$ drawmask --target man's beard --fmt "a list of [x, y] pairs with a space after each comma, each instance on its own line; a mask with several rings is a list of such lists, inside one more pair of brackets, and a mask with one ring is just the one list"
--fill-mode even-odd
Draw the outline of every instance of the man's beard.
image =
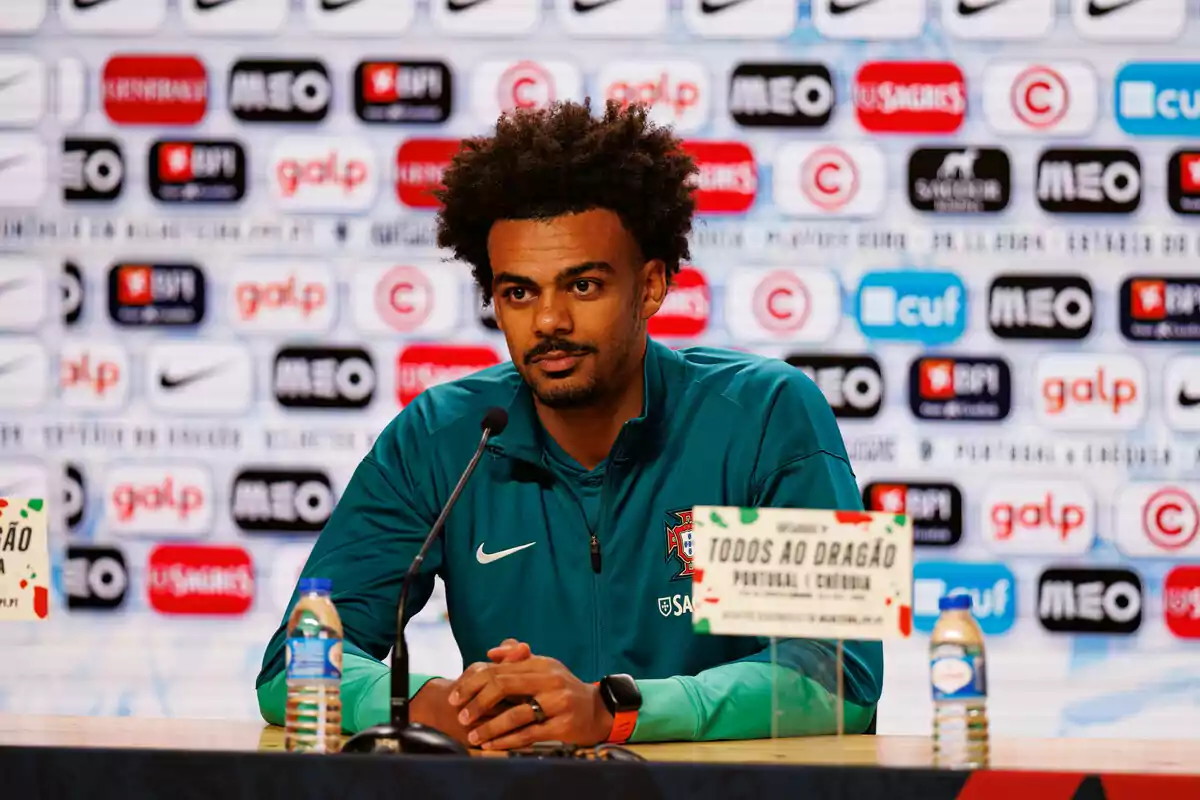
[[566, 386], [552, 386], [542, 390], [536, 385], [531, 386], [535, 395], [542, 404], [550, 408], [561, 410], [585, 408], [596, 404], [603, 394], [593, 374], [585, 383]]

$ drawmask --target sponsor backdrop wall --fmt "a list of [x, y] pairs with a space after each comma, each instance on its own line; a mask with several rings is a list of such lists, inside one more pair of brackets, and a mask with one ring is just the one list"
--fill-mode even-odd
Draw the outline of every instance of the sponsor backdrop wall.
[[[4, 0], [0, 15], [0, 495], [52, 498], [53, 589], [47, 621], [5, 625], [0, 704], [3, 712], [254, 717], [253, 676], [312, 542], [357, 462], [385, 423], [424, 388], [508, 357], [462, 269], [432, 247], [433, 203], [428, 193], [461, 136], [486, 131], [502, 108], [584, 96], [651, 102], [655, 119], [674, 124], [701, 165], [693, 258], [652, 330], [663, 341], [735, 346], [787, 360], [815, 378], [836, 410], [869, 507], [910, 512], [917, 519], [916, 637], [889, 648], [880, 732], [927, 732], [930, 720], [925, 649], [940, 593], [969, 591], [989, 640], [993, 719], [1000, 735], [1200, 737], [1200, 354], [1200, 147], [1200, 63], [1191, 63], [1200, 25], [1185, 0], [629, 0]], [[436, 596], [411, 632], [416, 668], [457, 674], [459, 658]]]

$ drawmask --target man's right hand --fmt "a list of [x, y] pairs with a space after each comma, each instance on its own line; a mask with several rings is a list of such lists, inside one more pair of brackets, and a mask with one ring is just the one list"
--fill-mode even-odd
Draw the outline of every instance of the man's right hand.
[[[451, 686], [456, 682], [442, 678], [433, 678], [425, 683], [410, 701], [409, 712], [410, 720], [434, 728], [451, 736], [464, 745], [468, 744], [469, 729], [458, 721], [458, 710], [450, 704], [448, 698]], [[506, 639], [498, 646], [488, 651], [488, 657], [495, 663], [515, 662], [529, 658], [531, 654], [530, 645], [515, 639]], [[497, 714], [507, 709], [507, 704], [495, 709]]]

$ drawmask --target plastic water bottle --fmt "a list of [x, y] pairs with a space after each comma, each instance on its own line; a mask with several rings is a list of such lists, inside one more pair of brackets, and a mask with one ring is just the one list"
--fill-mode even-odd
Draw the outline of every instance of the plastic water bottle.
[[288, 751], [335, 753], [341, 748], [341, 724], [342, 712], [340, 694], [343, 646], [343, 627], [330, 596], [332, 585], [330, 579], [308, 578], [299, 580], [299, 597], [288, 620], [286, 650], [287, 699], [285, 717], [285, 746]]
[[971, 769], [988, 767], [989, 738], [986, 708], [987, 686], [983, 634], [971, 612], [971, 597], [962, 594], [940, 598], [939, 604], [940, 615], [932, 633], [930, 649], [932, 693], [934, 704], [933, 739], [934, 762], [936, 766]]

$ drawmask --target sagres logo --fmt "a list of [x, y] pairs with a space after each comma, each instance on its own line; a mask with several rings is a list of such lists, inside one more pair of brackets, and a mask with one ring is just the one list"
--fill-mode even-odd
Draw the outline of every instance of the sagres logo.
[[45, 266], [38, 260], [21, 256], [0, 256], [0, 331], [38, 331], [46, 316], [49, 300]]
[[1167, 627], [1177, 636], [1183, 638], [1200, 638], [1200, 566], [1177, 566], [1167, 573], [1164, 583], [1164, 594], [1163, 603]]
[[739, 125], [750, 127], [783, 127], [816, 128], [823, 127], [830, 121], [836, 102], [836, 94], [829, 68], [823, 64], [740, 63], [736, 66], [731, 77], [728, 99], [729, 113]]
[[1200, 341], [1200, 276], [1171, 276], [1135, 275], [1125, 279], [1120, 288], [1120, 326], [1123, 337], [1135, 341]]
[[999, 134], [1035, 134], [1045, 136], [1078, 136], [1088, 133], [1095, 124], [1098, 112], [1098, 93], [1096, 77], [1089, 66], [1081, 62], [1000, 62], [985, 68], [983, 80], [983, 111], [990, 127]]
[[1008, 206], [1011, 193], [1010, 161], [1007, 152], [998, 148], [970, 147], [916, 149], [911, 155], [908, 164], [908, 192], [911, 205], [919, 211], [939, 213], [962, 214], [997, 213]]
[[108, 306], [110, 318], [121, 326], [194, 326], [203, 321], [206, 313], [206, 277], [197, 266], [184, 264], [117, 264], [110, 269], [108, 277]]
[[300, 347], [283, 347], [276, 354], [272, 373], [273, 391], [277, 402], [283, 407], [297, 409], [361, 409], [371, 404], [377, 384], [377, 375], [372, 358], [366, 350], [356, 347]]
[[59, 396], [66, 407], [90, 411], [115, 411], [123, 407], [128, 400], [130, 387], [130, 363], [127, 351], [120, 345], [113, 343], [89, 343], [82, 340], [63, 343], [60, 353], [59, 384]]
[[272, 188], [277, 205], [287, 211], [357, 212], [369, 209], [376, 198], [379, 170], [373, 150], [364, 140], [354, 138], [316, 137], [285, 137], [275, 148], [271, 161]]
[[336, 288], [331, 269], [325, 264], [301, 261], [279, 260], [257, 260], [242, 264], [232, 272], [236, 278], [229, 284], [232, 312], [229, 319], [234, 328], [253, 333], [314, 332], [328, 331], [335, 318]]
[[755, 159], [749, 147], [741, 142], [716, 142], [684, 141], [683, 148], [695, 161], [698, 171], [693, 184], [695, 188], [693, 195], [697, 213], [705, 214], [722, 213], [743, 213], [753, 205], [757, 193], [758, 177]]
[[208, 100], [208, 78], [206, 69], [197, 57], [186, 55], [114, 55], [104, 65], [101, 78], [101, 102], [108, 119], [118, 125], [195, 125], [202, 121], [206, 113]]
[[240, 121], [253, 123], [315, 123], [324, 120], [328, 113], [332, 92], [328, 68], [319, 60], [246, 59], [237, 61], [231, 69], [228, 87], [228, 101], [231, 113]]
[[158, 545], [150, 553], [147, 570], [148, 599], [152, 608], [160, 613], [174, 615], [242, 615], [251, 608], [255, 592], [254, 570], [250, 555], [243, 548], [234, 546]]
[[844, 145], [814, 142], [793, 142], [782, 146], [777, 153], [773, 170], [773, 193], [775, 202], [785, 214], [804, 217], [815, 216], [873, 216], [882, 208], [886, 185], [885, 162], [881, 151], [873, 145], [862, 143]]
[[1089, 551], [1096, 536], [1094, 501], [1086, 485], [1077, 481], [1040, 480], [1036, 481], [996, 481], [987, 488], [981, 503], [981, 525], [986, 546], [998, 553], [1008, 555], [1079, 555]]
[[520, 109], [532, 110], [546, 108], [555, 101], [578, 101], [582, 99], [583, 81], [578, 68], [565, 61], [535, 61], [526, 59], [518, 61], [488, 61], [476, 68], [472, 94], [472, 105], [481, 124], [493, 126], [500, 114]]
[[910, 515], [913, 522], [914, 543], [918, 545], [946, 547], [956, 545], [963, 535], [963, 500], [961, 490], [952, 483], [900, 482], [869, 482], [863, 489], [863, 503], [868, 510]]
[[992, 282], [988, 291], [988, 320], [992, 333], [1002, 339], [1033, 340], [1077, 340], [1086, 338], [1092, 330], [1094, 311], [1093, 291], [1090, 283], [1085, 277], [1074, 275], [1044, 275], [1043, 274], [999, 274]]
[[1130, 634], [1138, 630], [1142, 622], [1143, 594], [1142, 582], [1136, 573], [1127, 569], [1051, 568], [1041, 574], [1038, 587], [1038, 618], [1044, 628], [1052, 632], [1067, 633]]
[[915, 341], [930, 345], [951, 343], [965, 332], [967, 311], [967, 289], [959, 276], [950, 272], [922, 271], [881, 271], [866, 273], [859, 284], [855, 302], [855, 309], [860, 329], [867, 338], [886, 340]]
[[1186, 23], [1187, 9], [1186, 0], [1071, 0], [1072, 16], [1075, 27], [1083, 37], [1100, 41], [1129, 41], [1133, 42], [1170, 41], [1180, 36]]
[[230, 140], [156, 141], [150, 148], [148, 170], [151, 194], [160, 201], [174, 203], [232, 203], [243, 199], [246, 189], [246, 155], [241, 143]]
[[663, 304], [658, 311], [648, 322], [648, 334], [655, 338], [689, 338], [701, 336], [707, 328], [711, 312], [711, 293], [709, 284], [703, 272], [693, 267], [683, 266], [674, 276]]
[[430, 209], [438, 208], [441, 204], [431, 192], [443, 188], [442, 175], [461, 146], [461, 139], [408, 139], [399, 146], [396, 153], [396, 198], [405, 206]]
[[1139, 158], [1131, 149], [1052, 149], [1044, 152], [1039, 159], [1037, 170], [1037, 199], [1042, 209], [1052, 213], [1128, 214], [1137, 209], [1141, 198], [1141, 166]]
[[1179, 150], [1172, 155], [1168, 167], [1168, 200], [1171, 207], [1176, 213], [1183, 215], [1200, 214], [1200, 150]]
[[147, 353], [146, 394], [151, 406], [166, 413], [185, 413], [236, 415], [248, 410], [253, 400], [253, 365], [250, 351], [238, 344], [227, 342], [201, 341], [155, 342]]
[[1116, 535], [1118, 548], [1128, 556], [1139, 557], [1195, 559], [1200, 551], [1200, 483], [1135, 482], [1126, 485], [1120, 492], [1116, 501]]
[[411, 403], [420, 393], [433, 386], [458, 379], [480, 370], [500, 363], [500, 357], [493, 348], [482, 345], [415, 344], [402, 349], [397, 358], [397, 399], [401, 407]]
[[1133, 429], [1142, 423], [1147, 409], [1147, 380], [1144, 364], [1134, 356], [1122, 354], [1051, 354], [1038, 359], [1035, 369], [1034, 382], [1038, 388], [1037, 411], [1039, 420], [1048, 427], [1067, 430], [1094, 430]]
[[881, 409], [884, 392], [884, 378], [878, 361], [871, 355], [830, 355], [810, 353], [798, 353], [787, 356], [786, 362], [804, 372], [818, 386], [837, 418], [864, 419], [875, 417]]
[[356, 324], [363, 332], [378, 333], [398, 332], [431, 335], [444, 335], [453, 331], [460, 320], [463, 281], [453, 265], [432, 263], [424, 266], [398, 264], [372, 265], [360, 269], [354, 277], [352, 299]]
[[840, 288], [832, 272], [820, 269], [745, 269], [730, 274], [726, 288], [726, 318], [730, 331], [735, 338], [752, 341], [818, 342], [827, 340], [835, 331], [840, 320]]
[[657, 124], [672, 126], [677, 133], [691, 133], [704, 126], [710, 116], [711, 92], [708, 75], [701, 64], [689, 61], [639, 62], [612, 62], [601, 70], [597, 82], [605, 101], [614, 100], [624, 107], [634, 103], [649, 106], [649, 117]]
[[453, 106], [452, 79], [449, 67], [442, 61], [365, 61], [357, 66], [355, 74], [355, 112], [363, 122], [388, 124], [442, 123], [449, 117]]
[[335, 506], [335, 498], [330, 480], [324, 472], [316, 470], [287, 470], [267, 468], [241, 470], [234, 479], [231, 491], [231, 515], [238, 527], [245, 532], [275, 532], [294, 533], [319, 532], [328, 520]]
[[917, 0], [812, 0], [812, 16], [814, 25], [821, 36], [838, 39], [912, 39], [920, 36], [925, 24], [926, 4]]
[[860, 67], [856, 75], [852, 91], [854, 106], [859, 123], [865, 130], [880, 133], [912, 133], [949, 134], [961, 127], [967, 108], [967, 92], [963, 73], [956, 64], [949, 62], [868, 62]]
[[1012, 379], [1009, 364], [1001, 358], [941, 357], [923, 357], [912, 361], [909, 373], [909, 404], [914, 415], [921, 419], [949, 421], [999, 421], [1009, 416], [1012, 404]]
[[1000, 563], [958, 562], [919, 562], [914, 565], [913, 605], [913, 623], [916, 630], [926, 633], [931, 633], [940, 614], [938, 603], [942, 596], [966, 595], [971, 597], [973, 614], [985, 635], [995, 635], [1007, 632], [1012, 626], [1016, 617], [1016, 596], [1014, 575], [1008, 567]]
[[105, 486], [105, 523], [110, 532], [126, 535], [149, 535], [174, 538], [190, 538], [205, 535], [210, 531], [214, 515], [212, 478], [204, 467], [173, 464], [147, 465], [120, 466], [108, 469]]
[[665, 528], [666, 553], [665, 560], [672, 563], [672, 567], [675, 573], [670, 580], [690, 579], [694, 574], [693, 553], [693, 516], [691, 508], [667, 512]]
[[1168, 362], [1164, 384], [1164, 394], [1166, 406], [1166, 417], [1171, 427], [1179, 431], [1200, 432], [1200, 356], [1180, 356]]
[[124, 603], [129, 583], [128, 569], [123, 553], [115, 547], [102, 546], [71, 545], [67, 547], [62, 577], [68, 610], [110, 610], [118, 608]]
[[65, 138], [63, 144], [61, 181], [64, 202], [108, 202], [116, 199], [121, 195], [125, 173], [125, 163], [120, 145], [113, 139]]

